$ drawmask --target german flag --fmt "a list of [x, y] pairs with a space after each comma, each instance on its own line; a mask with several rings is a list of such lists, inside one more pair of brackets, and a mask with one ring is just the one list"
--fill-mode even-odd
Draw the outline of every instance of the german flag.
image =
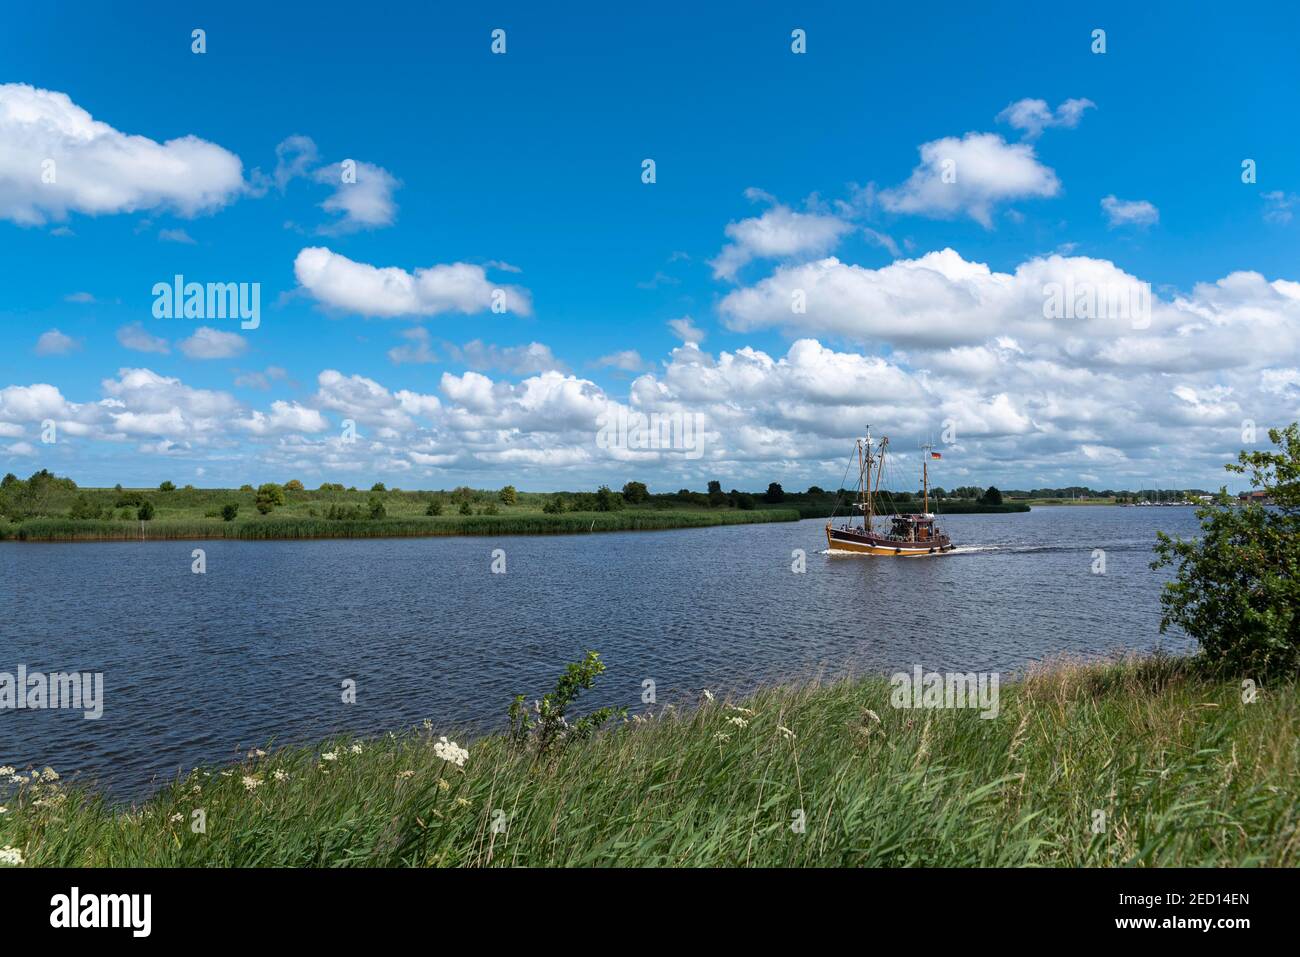
[[941, 453], [934, 451], [930, 451], [930, 459], [941, 459]]

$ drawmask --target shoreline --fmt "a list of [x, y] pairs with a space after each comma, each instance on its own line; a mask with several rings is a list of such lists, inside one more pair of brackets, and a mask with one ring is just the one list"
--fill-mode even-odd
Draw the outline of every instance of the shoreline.
[[[1002, 684], [998, 714], [987, 720], [971, 707], [916, 710], [891, 703], [891, 679], [881, 676], [770, 687], [731, 703], [703, 693], [698, 704], [635, 717], [541, 757], [497, 734], [455, 744], [433, 726], [366, 739], [342, 736], [313, 744], [252, 751], [241, 762], [191, 770], [138, 804], [122, 807], [52, 771], [18, 772], [23, 784], [6, 786], [0, 843], [19, 850], [27, 866], [169, 867], [176, 866], [798, 866], [1295, 866], [1300, 851], [1293, 838], [1300, 810], [1289, 797], [1300, 760], [1300, 704], [1293, 679], [1265, 684], [1257, 702], [1243, 706], [1237, 681], [1203, 672], [1196, 659], [1156, 657], [1090, 663], [1058, 662]], [[1099, 809], [1110, 824], [1095, 830]]]
[[464, 536], [485, 537], [513, 535], [570, 535], [625, 531], [655, 531], [800, 521], [803, 517], [796, 508], [706, 512], [643, 509], [588, 513], [459, 516], [430, 518], [420, 517], [381, 519], [333, 520], [294, 516], [226, 522], [219, 519], [132, 521], [33, 519], [9, 529], [0, 527], [0, 540], [39, 543], [223, 540], [315, 540], [369, 538], [427, 538]]

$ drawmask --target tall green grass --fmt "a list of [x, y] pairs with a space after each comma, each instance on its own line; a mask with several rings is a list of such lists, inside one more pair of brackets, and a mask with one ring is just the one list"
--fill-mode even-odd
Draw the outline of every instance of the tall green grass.
[[381, 519], [331, 520], [297, 512], [237, 519], [232, 522], [202, 518], [165, 518], [147, 522], [79, 520], [64, 518], [32, 518], [14, 527], [0, 523], [0, 536], [26, 541], [166, 540], [227, 538], [238, 539], [295, 539], [404, 537], [460, 535], [552, 534], [640, 530], [657, 530], [799, 520], [799, 513], [795, 509], [729, 510], [673, 510], [625, 509], [617, 512], [563, 513], [553, 515], [535, 511], [520, 511], [494, 515], [399, 516]]
[[[683, 712], [671, 708], [569, 748], [541, 764], [496, 736], [471, 742], [463, 770], [438, 757], [434, 730], [289, 748], [224, 769], [189, 773], [138, 807], [115, 807], [91, 791], [59, 782], [26, 785], [1, 801], [0, 844], [20, 849], [29, 865], [94, 866], [809, 866], [1300, 865], [1296, 783], [1300, 770], [1300, 704], [1294, 683], [1262, 688], [1256, 701], [1244, 704], [1238, 683], [1204, 677], [1186, 662], [1157, 659], [1102, 665], [1061, 665], [1002, 687], [1000, 715], [987, 721], [973, 711], [896, 710], [885, 678], [768, 689], [737, 705], [706, 702]], [[206, 834], [192, 831], [198, 809], [206, 813]]]

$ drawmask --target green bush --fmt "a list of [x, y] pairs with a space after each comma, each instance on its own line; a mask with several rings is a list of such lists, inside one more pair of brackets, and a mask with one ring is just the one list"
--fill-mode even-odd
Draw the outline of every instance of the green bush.
[[507, 485], [500, 490], [498, 494], [501, 503], [507, 505], [515, 505], [517, 502], [517, 491], [513, 485]]
[[556, 495], [547, 500], [543, 507], [544, 514], [559, 514], [565, 512], [565, 505], [561, 496]]
[[1278, 451], [1241, 451], [1237, 463], [1224, 466], [1233, 473], [1249, 473], [1252, 489], [1266, 491], [1274, 507], [1253, 502], [1243, 507], [1233, 504], [1223, 487], [1216, 502], [1197, 510], [1202, 535], [1186, 542], [1159, 532], [1153, 568], [1176, 566], [1175, 576], [1163, 590], [1161, 632], [1175, 626], [1198, 641], [1206, 660], [1244, 675], [1293, 674], [1300, 665], [1300, 425], [1293, 423], [1284, 430], [1271, 429], [1268, 435]]
[[461, 502], [458, 510], [460, 515], [465, 516], [473, 515], [473, 509], [468, 500]]
[[621, 510], [625, 505], [621, 494], [613, 491], [607, 486], [601, 485], [595, 494], [596, 510], [606, 512]]
[[137, 512], [137, 518], [142, 521], [149, 521], [153, 519], [155, 514], [155, 509], [152, 503], [146, 500], [139, 508]]
[[426, 509], [425, 514], [428, 516], [441, 516], [443, 512], [443, 502], [439, 499], [435, 499], [430, 501]]
[[634, 481], [629, 481], [623, 487], [622, 492], [624, 500], [628, 503], [634, 505], [643, 503], [649, 499], [649, 492], [645, 483]]
[[158, 487], [158, 490], [165, 493], [174, 491], [176, 487], [171, 481], [162, 481]]
[[221, 509], [221, 517], [224, 521], [229, 522], [233, 521], [238, 516], [239, 505], [236, 503], [226, 503]]
[[384, 501], [379, 495], [373, 495], [369, 498], [368, 505], [369, 518], [373, 519], [381, 519], [386, 517], [387, 513]]

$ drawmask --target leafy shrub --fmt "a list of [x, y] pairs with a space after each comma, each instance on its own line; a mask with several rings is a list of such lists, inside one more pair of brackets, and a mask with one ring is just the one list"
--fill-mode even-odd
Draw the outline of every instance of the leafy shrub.
[[443, 502], [439, 499], [435, 499], [430, 501], [426, 509], [425, 514], [428, 516], [440, 516], [443, 512]]
[[517, 491], [513, 485], [507, 485], [501, 489], [498, 495], [501, 503], [507, 505], [515, 505], [517, 502]]
[[590, 689], [596, 679], [605, 669], [598, 653], [589, 650], [581, 663], [570, 663], [557, 682], [554, 690], [535, 702], [532, 715], [525, 707], [525, 695], [517, 695], [510, 704], [508, 740], [517, 748], [531, 748], [540, 759], [574, 741], [588, 738], [613, 717], [626, 716], [627, 708], [605, 707], [580, 718], [570, 724], [566, 717], [569, 706], [575, 702], [582, 691]]
[[227, 503], [221, 507], [221, 516], [224, 521], [229, 522], [234, 521], [238, 514], [239, 506], [237, 503]]
[[597, 491], [595, 497], [596, 509], [603, 512], [618, 511], [624, 507], [624, 502], [620, 493], [614, 492], [607, 486], [601, 485]]
[[630, 504], [640, 504], [645, 502], [649, 497], [648, 489], [645, 483], [634, 481], [629, 481], [623, 487], [622, 492], [624, 500]]
[[549, 499], [543, 506], [543, 512], [546, 514], [559, 514], [565, 512], [565, 505], [561, 496], [557, 495]]
[[174, 491], [177, 487], [170, 480], [161, 482], [157, 490], [165, 493]]
[[1238, 463], [1224, 466], [1233, 473], [1249, 473], [1252, 488], [1267, 492], [1275, 508], [1254, 501], [1244, 507], [1232, 504], [1224, 487], [1215, 502], [1197, 510], [1202, 535], [1188, 542], [1157, 532], [1156, 558], [1150, 567], [1176, 566], [1175, 578], [1163, 587], [1161, 632], [1174, 625], [1197, 640], [1207, 661], [1243, 674], [1294, 673], [1300, 665], [1300, 425], [1293, 423], [1284, 430], [1270, 429], [1269, 437], [1279, 451], [1239, 452]]
[[458, 510], [460, 515], [465, 516], [473, 515], [473, 509], [469, 502], [470, 501], [462, 501]]
[[155, 514], [155, 509], [152, 503], [146, 500], [139, 508], [137, 512], [137, 518], [142, 521], [148, 521], [152, 520]]
[[387, 491], [384, 482], [375, 482], [370, 491], [380, 493]]
[[304, 485], [300, 480], [294, 479], [295, 480], [290, 480], [284, 484], [285, 491], [304, 491]]
[[489, 503], [479, 510], [479, 515], [495, 515], [499, 514], [499, 509], [495, 503]]
[[385, 518], [387, 514], [384, 500], [378, 495], [371, 495], [368, 501], [368, 510], [370, 519], [380, 519]]

